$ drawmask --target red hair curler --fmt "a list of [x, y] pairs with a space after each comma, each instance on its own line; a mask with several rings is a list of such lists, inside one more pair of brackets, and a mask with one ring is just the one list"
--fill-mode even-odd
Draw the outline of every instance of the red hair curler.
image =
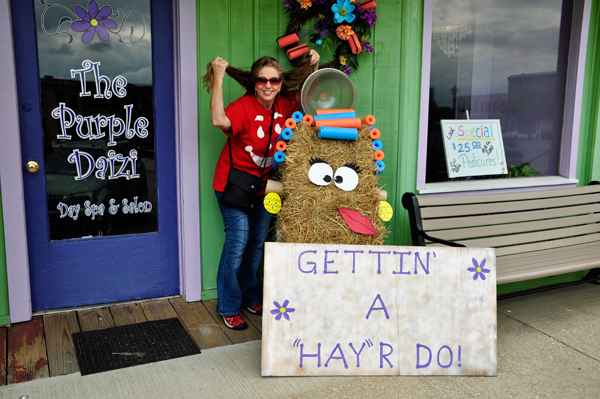
[[361, 129], [361, 122], [359, 118], [350, 118], [348, 119], [329, 119], [319, 120], [315, 121], [315, 127], [318, 128], [323, 126], [330, 127], [348, 128]]
[[369, 126], [373, 126], [376, 122], [376, 118], [372, 115], [369, 115], [364, 118], [363, 118], [361, 122]]
[[276, 151], [285, 151], [287, 147], [287, 145], [285, 141], [281, 140], [276, 143]]
[[363, 10], [368, 10], [376, 7], [377, 6], [375, 1], [373, 0], [366, 0], [362, 2], [361, 1], [360, 5]]
[[294, 129], [296, 126], [296, 121], [292, 118], [288, 118], [285, 122], [285, 127], [290, 129]]
[[355, 110], [351, 109], [317, 109], [316, 111], [316, 115], [324, 115], [340, 113], [348, 113], [355, 112]]
[[303, 118], [303, 123], [308, 126], [311, 126], [313, 124], [314, 120], [313, 116], [306, 114]]
[[302, 44], [300, 45], [292, 48], [287, 51], [287, 55], [289, 60], [291, 60], [299, 57], [309, 52], [309, 48], [307, 44]]
[[280, 47], [283, 48], [298, 42], [299, 41], [299, 37], [296, 33], [292, 33], [292, 34], [285, 35], [278, 38], [277, 41]]
[[362, 52], [362, 46], [356, 34], [357, 33], [353, 33], [348, 40], [351, 50], [353, 54], [358, 54]]
[[375, 160], [379, 161], [384, 159], [385, 155], [383, 151], [381, 150], [376, 150], [378, 151], [374, 151], [374, 156]]
[[372, 129], [369, 133], [369, 135], [372, 140], [376, 140], [379, 139], [381, 134], [379, 130], [377, 129]]

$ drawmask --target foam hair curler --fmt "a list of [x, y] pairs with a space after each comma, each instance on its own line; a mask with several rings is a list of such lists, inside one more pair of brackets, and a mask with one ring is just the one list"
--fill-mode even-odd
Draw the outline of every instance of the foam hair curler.
[[368, 130], [372, 130], [376, 128], [373, 126], [369, 126]]
[[330, 139], [355, 140], [357, 140], [358, 136], [358, 130], [354, 128], [348, 128], [332, 127], [324, 126], [319, 128], [319, 132], [318, 134], [319, 138]]
[[285, 127], [290, 129], [294, 129], [296, 126], [296, 121], [292, 118], [288, 118], [285, 122]]
[[285, 159], [285, 153], [281, 151], [277, 151], [274, 156], [273, 164], [273, 168], [274, 170], [278, 170], [280, 165]]
[[369, 135], [372, 140], [376, 140], [379, 139], [381, 134], [379, 130], [377, 129], [372, 129], [371, 131], [370, 129]]
[[373, 0], [366, 0], [362, 2], [361, 1], [360, 5], [363, 10], [368, 10], [376, 7], [377, 5], [375, 1]]
[[376, 150], [374, 153], [374, 158], [378, 161], [380, 161], [384, 159], [385, 155], [383, 151], [381, 150]]
[[297, 111], [292, 114], [292, 119], [293, 119], [297, 122], [295, 123], [300, 123], [302, 121], [303, 117], [302, 113], [299, 111]]
[[355, 110], [351, 109], [320, 109], [316, 110], [316, 112], [317, 115], [322, 115], [331, 114], [342, 113], [355, 112]]
[[280, 47], [283, 48], [298, 42], [300, 40], [297, 34], [298, 33], [290, 33], [292, 34], [285, 35], [278, 38], [277, 41]]
[[372, 142], [372, 146], [374, 150], [381, 150], [383, 145], [381, 141], [379, 140], [373, 140]]
[[313, 124], [314, 120], [313, 116], [307, 114], [307, 115], [304, 116], [303, 121], [305, 125], [310, 126]]
[[375, 165], [376, 173], [381, 173], [385, 168], [385, 164], [383, 160], [379, 160], [375, 162]]
[[282, 151], [282, 152], [286, 150], [287, 146], [287, 145], [286, 141], [282, 140], [276, 143], [276, 150], [278, 151]]
[[307, 44], [302, 44], [300, 45], [292, 48], [287, 51], [287, 55], [289, 60], [292, 60], [301, 56], [309, 52], [309, 48]]
[[356, 34], [357, 33], [353, 33], [348, 40], [351, 50], [353, 54], [358, 54], [362, 52], [362, 46]]
[[278, 136], [277, 141], [289, 141], [291, 138], [293, 134], [293, 133], [292, 129], [288, 128], [284, 128], [286, 129], [283, 129], [280, 135]]
[[375, 124], [376, 120], [374, 116], [373, 115], [369, 115], [364, 118], [363, 118], [361, 122], [367, 125], [372, 126]]
[[356, 113], [354, 112], [348, 112], [344, 113], [338, 113], [332, 114], [318, 115], [314, 117], [315, 122], [316, 120], [337, 119], [345, 119], [356, 118]]
[[323, 126], [332, 127], [346, 128], [361, 129], [361, 123], [360, 119], [356, 118], [352, 118], [348, 119], [335, 119], [315, 120], [315, 128], [319, 128]]

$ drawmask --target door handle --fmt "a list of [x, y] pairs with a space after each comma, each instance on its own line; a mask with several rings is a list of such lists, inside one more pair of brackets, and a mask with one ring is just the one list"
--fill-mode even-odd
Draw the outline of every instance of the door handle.
[[26, 165], [26, 170], [31, 173], [35, 173], [39, 170], [39, 166], [37, 162], [33, 161], [29, 161]]

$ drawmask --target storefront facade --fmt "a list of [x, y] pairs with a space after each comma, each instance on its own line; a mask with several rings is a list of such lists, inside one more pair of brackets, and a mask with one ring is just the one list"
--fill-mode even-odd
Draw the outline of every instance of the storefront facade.
[[[58, 16], [53, 26], [49, 21], [56, 9], [35, 0], [28, 9], [9, 0], [0, 0], [0, 49], [9, 56], [1, 60], [4, 73], [0, 78], [3, 128], [0, 170], [3, 224], [0, 224], [0, 269], [8, 274], [3, 285], [8, 293], [0, 300], [1, 323], [26, 321], [34, 311], [180, 294], [188, 301], [216, 298], [215, 279], [223, 239], [221, 220], [211, 183], [217, 157], [226, 137], [210, 124], [209, 95], [197, 82], [207, 63], [219, 55], [235, 66], [248, 67], [263, 54], [286, 60], [274, 40], [283, 34], [289, 17], [279, 1], [223, 1], [124, 2], [121, 20], [146, 15], [136, 23], [137, 31], [105, 42], [99, 34], [86, 43], [80, 32], [52, 35], [81, 16], [75, 9], [76, 2], [64, 4], [72, 18], [68, 24]], [[359, 94], [356, 110], [361, 115], [373, 114], [385, 140], [386, 169], [381, 180], [395, 213], [387, 243], [408, 245], [411, 241], [405, 212], [399, 199], [405, 191], [418, 192], [420, 195], [451, 195], [456, 193], [578, 186], [600, 178], [600, 0], [544, 1], [525, 10], [525, 6], [492, 0], [412, 0], [403, 2], [379, 2], [376, 22], [372, 32], [373, 54], [359, 58], [359, 69], [350, 74]], [[529, 163], [543, 174], [537, 178], [448, 179], [435, 138], [440, 119], [462, 119], [467, 108], [473, 119], [500, 119], [515, 164]], [[98, 215], [101, 209], [65, 201], [77, 191], [50, 192], [56, 179], [49, 159], [68, 159], [64, 164], [77, 167], [78, 179], [84, 181], [92, 174], [106, 182], [128, 182], [112, 191], [108, 184], [86, 190], [89, 205], [105, 203], [106, 215]], [[130, 177], [109, 179], [110, 169], [86, 168], [93, 157], [96, 167], [121, 155], [122, 172]], [[510, 20], [508, 32], [518, 31], [518, 20], [541, 14], [540, 29], [523, 24], [523, 37], [511, 37], [501, 29]], [[84, 128], [109, 124], [101, 116], [113, 116], [114, 141]], [[225, 103], [235, 100], [243, 91], [233, 81], [226, 82]], [[140, 28], [146, 24], [146, 54], [137, 51]], [[33, 17], [41, 22], [42, 14], [51, 28], [36, 32]], [[43, 164], [38, 173], [28, 173], [28, 162]], [[121, 206], [110, 220], [109, 201]], [[135, 213], [122, 213], [136, 196]], [[135, 54], [130, 60], [118, 53], [118, 45], [126, 45], [122, 54]], [[146, 57], [146, 65], [133, 67], [133, 61]], [[555, 282], [556, 279], [529, 283], [529, 286]], [[528, 286], [504, 287], [504, 291], [527, 288]], [[101, 44], [112, 44], [109, 56]], [[319, 49], [325, 62], [332, 56]], [[80, 4], [90, 14], [94, 11], [88, 4]], [[119, 136], [119, 125], [130, 123]], [[548, 89], [562, 94], [555, 99]], [[558, 278], [577, 279], [579, 274]], [[115, 103], [104, 102], [112, 95]], [[49, 136], [49, 144], [39, 138]]]

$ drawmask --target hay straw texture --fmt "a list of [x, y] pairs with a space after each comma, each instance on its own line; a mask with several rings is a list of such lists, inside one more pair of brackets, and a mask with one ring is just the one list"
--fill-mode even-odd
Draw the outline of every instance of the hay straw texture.
[[[388, 232], [378, 216], [379, 198], [379, 188], [375, 174], [373, 152], [368, 126], [362, 125], [356, 141], [320, 139], [316, 129], [301, 123], [294, 129], [292, 137], [288, 143], [285, 160], [281, 165], [279, 171], [283, 185], [282, 206], [277, 223], [277, 230], [282, 242], [307, 243], [323, 243], [373, 245], [381, 245]], [[311, 182], [308, 175], [311, 166], [310, 160], [316, 157], [323, 160], [329, 164], [335, 173], [338, 168], [351, 163], [355, 164], [360, 168], [358, 186], [352, 191], [344, 191], [338, 188], [334, 182], [326, 186], [319, 186]], [[359, 212], [370, 220], [378, 235], [364, 235], [355, 233], [347, 226], [337, 207], [352, 209]]]

